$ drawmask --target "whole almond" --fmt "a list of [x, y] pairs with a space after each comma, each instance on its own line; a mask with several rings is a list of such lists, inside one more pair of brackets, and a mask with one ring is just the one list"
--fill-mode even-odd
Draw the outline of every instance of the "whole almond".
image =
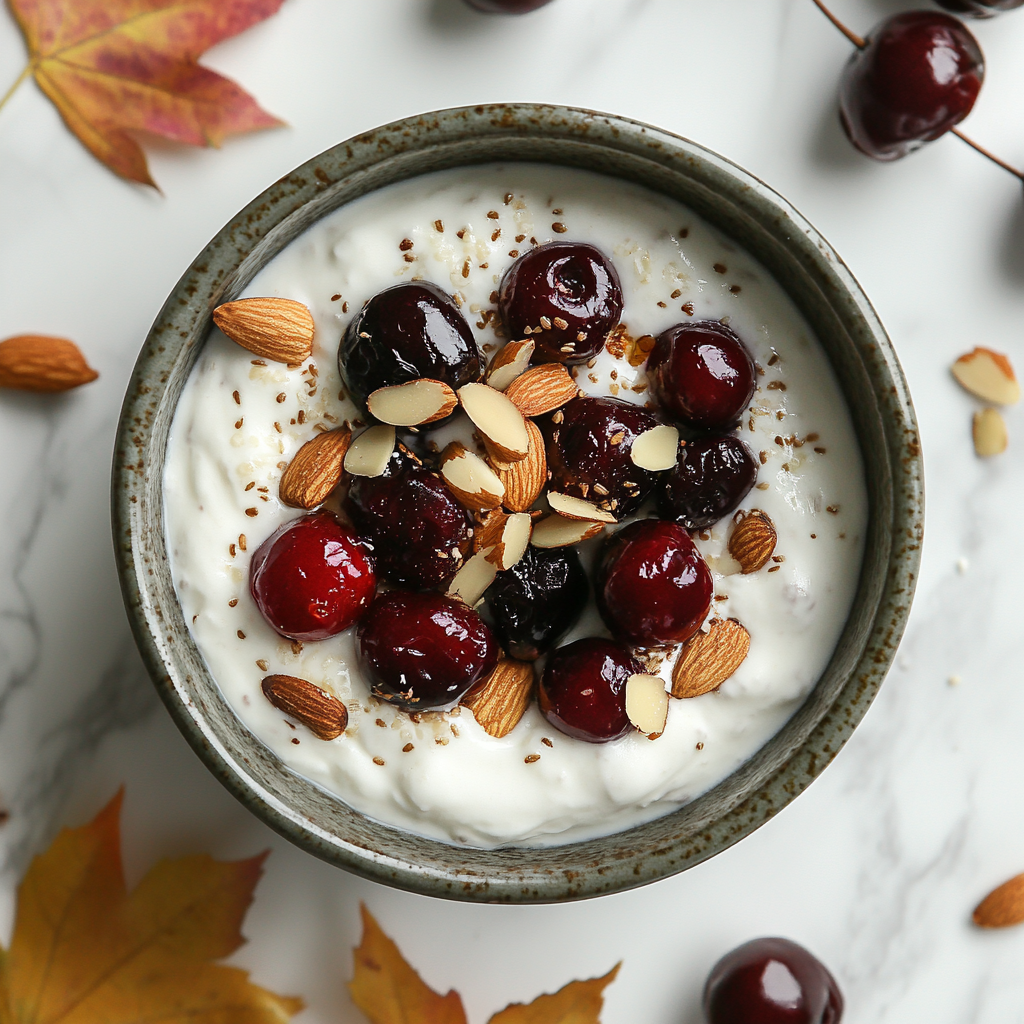
[[333, 740], [343, 733], [348, 723], [348, 712], [344, 703], [314, 684], [301, 678], [287, 675], [269, 675], [263, 679], [261, 686], [263, 693], [274, 707], [305, 725], [314, 735], [323, 740]]
[[98, 373], [90, 367], [79, 349], [72, 341], [57, 337], [33, 335], [19, 335], [0, 342], [0, 387], [44, 393], [67, 391], [97, 379]]
[[529, 510], [540, 495], [547, 481], [547, 466], [544, 439], [538, 426], [531, 420], [525, 420], [529, 442], [526, 458], [516, 462], [506, 462], [494, 453], [491, 459], [492, 464], [505, 489], [503, 504], [512, 512], [524, 512]]
[[461, 703], [473, 712], [474, 718], [489, 735], [495, 738], [502, 738], [512, 731], [522, 718], [530, 704], [534, 685], [534, 670], [531, 664], [502, 656], [497, 665], [482, 687], [463, 699]]
[[753, 510], [746, 513], [740, 513], [728, 543], [729, 552], [740, 566], [742, 574], [748, 574], [758, 571], [769, 561], [775, 549], [777, 541], [777, 533], [771, 518], [762, 510]]
[[680, 699], [696, 697], [715, 690], [734, 674], [749, 652], [750, 638], [748, 631], [735, 619], [713, 621], [706, 633], [698, 632], [684, 645], [672, 674], [672, 696]]
[[314, 321], [308, 307], [294, 300], [275, 297], [253, 297], [234, 301], [220, 305], [213, 311], [213, 319], [218, 328], [231, 340], [260, 357], [288, 364], [300, 364], [311, 356], [314, 334]]
[[558, 363], [545, 363], [529, 369], [514, 379], [505, 391], [506, 396], [511, 400], [525, 417], [530, 418], [553, 412], [577, 396], [578, 388], [565, 367]]
[[1001, 885], [988, 895], [973, 912], [973, 920], [976, 925], [983, 928], [1002, 928], [1024, 923], [1024, 874], [1020, 874]]
[[351, 443], [351, 431], [346, 425], [337, 429], [317, 434], [302, 445], [284, 471], [279, 484], [279, 495], [282, 502], [291, 507], [309, 510], [321, 505], [342, 480], [345, 457]]

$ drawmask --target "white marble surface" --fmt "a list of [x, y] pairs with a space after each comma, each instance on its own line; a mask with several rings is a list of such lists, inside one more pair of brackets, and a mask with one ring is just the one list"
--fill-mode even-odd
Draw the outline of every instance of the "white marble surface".
[[[205, 849], [223, 857], [274, 849], [246, 928], [251, 941], [236, 957], [262, 983], [307, 998], [302, 1024], [361, 1020], [344, 992], [363, 899], [436, 988], [460, 988], [474, 1023], [502, 1005], [625, 962], [606, 1004], [605, 1023], [698, 1024], [700, 983], [713, 961], [734, 944], [763, 933], [788, 935], [815, 950], [835, 971], [847, 996], [849, 1023], [1009, 1024], [1024, 1021], [1024, 930], [982, 935], [969, 925], [969, 910], [993, 885], [1024, 869], [1024, 687], [1022, 681], [1024, 414], [1010, 410], [1011, 450], [983, 464], [970, 451], [971, 401], [949, 378], [951, 358], [980, 342], [1009, 352], [1024, 371], [1024, 205], [1019, 184], [949, 138], [894, 166], [875, 165], [850, 150], [834, 121], [835, 83], [849, 47], [806, 0], [562, 0], [519, 20], [479, 17], [452, 0], [288, 0], [279, 16], [210, 53], [207, 63], [239, 79], [291, 127], [229, 142], [222, 152], [147, 147], [164, 196], [123, 184], [99, 167], [68, 133], [35, 86], [25, 85], [0, 115], [0, 335], [44, 331], [76, 338], [102, 375], [98, 383], [64, 398], [0, 395], [0, 798], [11, 817], [0, 831], [0, 935], [8, 934], [15, 884], [29, 857], [63, 824], [83, 822], [125, 782], [125, 844], [133, 880], [158, 857]], [[701, 867], [635, 892], [570, 906], [510, 908], [443, 903], [377, 887], [320, 863], [273, 835], [221, 789], [186, 746], [153, 696], [127, 629], [114, 573], [108, 523], [108, 474], [116, 417], [135, 355], [164, 297], [201, 246], [244, 203], [291, 167], [351, 134], [419, 110], [506, 98], [571, 103], [623, 113], [689, 136], [738, 161], [786, 195], [837, 246], [876, 304], [905, 365], [921, 420], [929, 493], [924, 568], [909, 631], [882, 693], [847, 747], [811, 789], [759, 832]], [[989, 60], [988, 80], [968, 130], [1009, 158], [1024, 163], [1024, 16], [1023, 11], [976, 27]], [[835, 9], [860, 31], [909, 2], [835, 0]], [[0, 76], [14, 80], [25, 56], [14, 23], [0, 13]]]

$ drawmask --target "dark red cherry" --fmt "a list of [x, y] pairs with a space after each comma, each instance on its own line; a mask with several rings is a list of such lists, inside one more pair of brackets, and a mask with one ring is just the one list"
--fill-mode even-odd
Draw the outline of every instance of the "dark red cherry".
[[692, 440], [680, 450], [675, 468], [659, 475], [657, 497], [658, 514], [663, 518], [672, 519], [691, 530], [710, 527], [735, 510], [756, 482], [759, 465], [756, 457], [746, 444], [733, 434]]
[[401, 384], [422, 377], [443, 381], [455, 389], [481, 378], [484, 364], [471, 330], [455, 302], [437, 286], [429, 282], [411, 282], [394, 286], [376, 294], [351, 321], [341, 341], [338, 356], [340, 372], [355, 400], [364, 404], [368, 395], [378, 388]]
[[519, 660], [533, 661], [549, 651], [578, 620], [586, 606], [589, 594], [589, 585], [587, 575], [574, 548], [541, 549], [531, 546], [512, 568], [498, 573], [486, 594], [487, 605], [494, 621], [494, 630], [508, 655]]
[[750, 941], [724, 956], [711, 971], [704, 989], [704, 1009], [708, 1024], [840, 1024], [845, 1003], [836, 982], [826, 967], [802, 946], [784, 938], [762, 938]]
[[710, 570], [685, 529], [674, 522], [647, 519], [634, 522], [615, 533], [605, 545], [596, 571], [595, 594], [599, 611], [612, 633], [624, 642], [644, 646], [682, 643], [695, 633], [707, 616], [713, 594], [713, 580]]
[[939, 6], [958, 14], [969, 17], [986, 18], [1002, 12], [1018, 8], [1024, 4], [1024, 0], [936, 0]]
[[470, 521], [467, 513], [438, 475], [425, 468], [414, 456], [400, 446], [395, 451], [384, 474], [379, 477], [352, 477], [345, 507], [353, 521], [372, 544], [378, 571], [392, 582], [419, 589], [430, 589], [450, 580], [461, 565], [470, 543]]
[[631, 728], [625, 705], [625, 685], [630, 675], [642, 672], [642, 668], [626, 647], [611, 640], [596, 638], [585, 638], [558, 649], [549, 658], [539, 686], [538, 697], [540, 709], [550, 723], [567, 735], [590, 742], [606, 742], [624, 736]]
[[612, 398], [581, 397], [572, 400], [543, 424], [551, 489], [595, 502], [610, 511], [618, 518], [630, 515], [638, 509], [653, 488], [656, 475], [635, 465], [630, 456], [632, 445], [637, 436], [659, 424], [655, 415], [642, 407]]
[[754, 362], [744, 343], [729, 327], [715, 320], [674, 325], [659, 336], [648, 359], [647, 371], [654, 396], [669, 415], [691, 426], [709, 430], [726, 430], [734, 427], [753, 395], [756, 375]]
[[488, 13], [517, 14], [525, 14], [547, 4], [551, 0], [465, 0], [468, 4], [478, 10]]
[[376, 589], [376, 578], [370, 559], [354, 534], [343, 526], [332, 513], [318, 512], [300, 518], [281, 527], [258, 547], [250, 564], [250, 592], [265, 619], [279, 634], [295, 640], [314, 641], [330, 637], [353, 625], [371, 603]]
[[888, 18], [873, 29], [863, 49], [855, 51], [845, 69], [840, 86], [840, 119], [848, 137], [860, 151], [880, 161], [895, 160], [942, 135], [965, 118], [975, 103], [984, 78], [984, 60], [979, 44], [961, 21], [946, 14], [912, 10]]
[[618, 323], [622, 310], [622, 292], [617, 272], [602, 252], [590, 244], [574, 242], [552, 242], [535, 248], [521, 257], [506, 272], [500, 284], [499, 309], [509, 336], [516, 340], [531, 337], [535, 343], [533, 363], [556, 362], [571, 365], [586, 362], [599, 352], [610, 329]]
[[358, 644], [361, 661], [375, 696], [408, 711], [440, 710], [452, 707], [489, 674], [497, 664], [499, 647], [487, 626], [476, 612], [461, 602], [437, 593], [421, 593], [393, 590], [379, 596], [362, 620], [358, 630]]

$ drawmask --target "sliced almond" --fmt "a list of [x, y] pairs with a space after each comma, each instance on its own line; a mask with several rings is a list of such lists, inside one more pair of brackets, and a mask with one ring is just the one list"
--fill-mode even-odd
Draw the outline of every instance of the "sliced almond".
[[314, 320], [308, 308], [296, 300], [274, 297], [253, 297], [222, 304], [213, 311], [214, 324], [231, 340], [260, 357], [289, 364], [300, 364], [311, 356], [314, 336]]
[[635, 438], [631, 446], [630, 457], [633, 464], [644, 470], [659, 472], [673, 468], [676, 464], [679, 448], [679, 430], [671, 425], [659, 425], [645, 431]]
[[512, 731], [522, 718], [530, 704], [534, 686], [534, 670], [531, 664], [502, 656], [494, 670], [481, 687], [462, 700], [462, 705], [470, 710], [479, 725], [493, 738], [502, 738]]
[[535, 342], [531, 340], [509, 341], [493, 357], [488, 370], [487, 384], [499, 391], [503, 391], [521, 374], [527, 369], [535, 348]]
[[521, 559], [529, 545], [533, 522], [531, 516], [526, 513], [507, 513], [502, 510], [495, 509], [488, 514], [474, 535], [474, 549], [485, 551], [488, 559], [501, 571], [509, 569]]
[[664, 680], [658, 676], [638, 673], [630, 675], [626, 682], [625, 691], [625, 705], [627, 717], [636, 729], [652, 739], [656, 739], [663, 733], [667, 719], [669, 701]]
[[768, 562], [774, 552], [777, 541], [777, 533], [771, 518], [761, 510], [754, 510], [744, 513], [737, 513], [741, 518], [737, 521], [728, 543], [729, 552], [741, 567], [742, 574], [748, 574], [758, 571]]
[[378, 477], [383, 474], [394, 451], [396, 439], [395, 427], [388, 425], [379, 425], [368, 428], [352, 440], [344, 459], [344, 470], [353, 476]]
[[279, 484], [279, 496], [283, 503], [293, 508], [312, 509], [323, 503], [340, 482], [343, 474], [344, 461], [351, 442], [351, 431], [346, 425], [337, 429], [318, 434], [302, 445], [284, 471]]
[[447, 595], [460, 600], [472, 608], [478, 604], [497, 574], [497, 567], [487, 558], [488, 552], [482, 549], [465, 561], [449, 585]]
[[97, 379], [98, 373], [89, 366], [77, 345], [67, 339], [49, 336], [19, 335], [0, 342], [0, 387], [43, 393], [51, 393], [67, 391]]
[[495, 471], [481, 458], [457, 441], [451, 441], [440, 454], [440, 473], [451, 491], [460, 503], [472, 511], [481, 511], [495, 508], [500, 505], [505, 493], [505, 488]]
[[983, 928], [1002, 928], [1024, 923], [1024, 874], [1020, 874], [1001, 885], [988, 895], [976, 908], [973, 913], [973, 920], [976, 925]]
[[977, 456], [988, 457], [1000, 454], [1006, 450], [1008, 443], [1008, 434], [1006, 424], [1000, 412], [993, 408], [987, 408], [975, 413], [973, 420], [973, 442]]
[[552, 412], [578, 396], [578, 388], [565, 366], [557, 363], [544, 363], [526, 370], [509, 385], [505, 393], [525, 417], [531, 418]]
[[531, 420], [526, 420], [528, 438], [528, 452], [524, 459], [508, 463], [492, 452], [492, 460], [495, 470], [505, 489], [504, 506], [514, 512], [527, 512], [539, 497], [547, 482], [547, 466], [544, 439], [538, 426]]
[[959, 357], [954, 363], [951, 369], [954, 377], [966, 390], [985, 401], [999, 405], [1013, 405], [1020, 400], [1021, 390], [1008, 356], [987, 348], [977, 346], [973, 351]]
[[334, 740], [344, 731], [348, 723], [348, 712], [345, 704], [329, 693], [305, 679], [287, 675], [269, 675], [262, 680], [261, 688], [265, 696], [274, 707], [305, 725], [314, 735], [323, 740]]
[[700, 696], [716, 689], [736, 672], [749, 653], [750, 639], [748, 631], [735, 619], [713, 621], [707, 632], [698, 632], [683, 647], [672, 674], [672, 696], [680, 699]]
[[550, 506], [554, 511], [568, 518], [573, 519], [615, 524], [617, 520], [611, 513], [584, 499], [558, 492], [548, 491], [547, 499]]
[[371, 393], [367, 399], [367, 408], [372, 416], [383, 423], [398, 426], [415, 426], [433, 423], [450, 415], [458, 404], [456, 393], [445, 383], [427, 378], [421, 378], [404, 384], [381, 388]]
[[532, 545], [539, 548], [556, 548], [574, 545], [597, 536], [605, 530], [605, 524], [601, 523], [567, 518], [556, 513], [551, 513], [538, 520], [534, 525], [530, 540]]
[[515, 405], [501, 392], [485, 384], [471, 383], [459, 388], [458, 397], [467, 415], [501, 458], [510, 463], [526, 458], [529, 447], [529, 437], [523, 416]]

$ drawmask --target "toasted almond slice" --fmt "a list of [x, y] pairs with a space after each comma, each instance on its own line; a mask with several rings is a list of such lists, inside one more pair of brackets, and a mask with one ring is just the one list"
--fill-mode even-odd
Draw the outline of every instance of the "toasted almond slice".
[[749, 653], [750, 637], [746, 629], [735, 619], [713, 621], [707, 632], [698, 632], [684, 645], [672, 674], [672, 696], [680, 699], [697, 697], [716, 689], [732, 676]]
[[508, 386], [505, 393], [525, 417], [529, 418], [546, 414], [554, 411], [577, 396], [578, 388], [564, 365], [557, 363], [543, 363], [525, 371]]
[[286, 675], [269, 675], [262, 680], [261, 688], [268, 701], [276, 708], [305, 725], [314, 735], [323, 740], [334, 740], [344, 731], [348, 723], [348, 712], [345, 704], [321, 688], [302, 678]]
[[535, 348], [535, 342], [531, 340], [509, 341], [493, 357], [488, 371], [487, 384], [495, 389], [503, 392], [515, 379], [527, 369]]
[[396, 438], [395, 427], [388, 425], [377, 425], [367, 429], [352, 440], [344, 459], [344, 470], [353, 476], [378, 477], [383, 474], [394, 451]]
[[635, 438], [631, 446], [630, 457], [633, 464], [644, 470], [659, 472], [673, 468], [676, 464], [679, 448], [679, 430], [671, 425], [659, 425], [645, 431]]
[[1001, 885], [988, 895], [973, 912], [973, 921], [977, 926], [985, 928], [1003, 928], [1024, 923], [1024, 874], [1020, 874]]
[[487, 558], [489, 551], [481, 550], [465, 561], [449, 585], [447, 596], [461, 600], [471, 608], [477, 605], [497, 574], [497, 567]]
[[611, 513], [584, 499], [558, 492], [549, 491], [547, 497], [550, 507], [556, 512], [568, 518], [573, 519], [615, 524], [617, 520]]
[[534, 683], [534, 670], [531, 664], [502, 656], [494, 670], [481, 687], [462, 700], [462, 705], [470, 710], [479, 725], [493, 738], [502, 738], [512, 731], [525, 714], [532, 698]]
[[503, 501], [505, 507], [514, 512], [526, 512], [532, 507], [542, 492], [547, 481], [547, 466], [544, 439], [538, 426], [531, 420], [527, 420], [526, 425], [529, 441], [527, 456], [523, 460], [508, 463], [492, 452], [491, 457], [495, 470], [504, 487], [505, 493]]
[[77, 345], [70, 340], [58, 337], [34, 335], [17, 335], [0, 342], [0, 387], [43, 393], [51, 393], [67, 391], [97, 379], [98, 373], [89, 366]]
[[500, 505], [505, 493], [505, 488], [495, 471], [481, 458], [457, 441], [451, 441], [440, 455], [440, 473], [457, 500], [467, 508], [474, 511], [493, 509]]
[[1008, 443], [1008, 434], [1006, 424], [1000, 412], [993, 408], [987, 408], [975, 413], [973, 420], [973, 438], [974, 446], [977, 456], [988, 457], [1000, 454], [1006, 450]]
[[1000, 405], [1013, 405], [1020, 400], [1021, 390], [1008, 356], [987, 348], [977, 346], [973, 351], [959, 357], [954, 363], [951, 369], [954, 377], [966, 390], [985, 401]]
[[530, 539], [533, 546], [540, 548], [554, 548], [574, 545], [597, 536], [605, 530], [605, 524], [598, 522], [570, 519], [556, 513], [551, 513], [538, 520], [535, 524]]
[[445, 383], [427, 378], [421, 378], [404, 384], [381, 388], [371, 393], [367, 399], [367, 408], [372, 416], [383, 423], [398, 426], [415, 426], [433, 423], [450, 415], [459, 403], [454, 391]]
[[249, 351], [263, 358], [290, 364], [302, 363], [311, 356], [314, 336], [314, 320], [308, 308], [300, 302], [279, 297], [255, 297], [238, 300], [220, 305], [213, 312], [213, 321], [227, 337]]
[[740, 565], [742, 574], [748, 574], [758, 571], [767, 563], [774, 551], [777, 541], [777, 534], [771, 518], [762, 511], [757, 509], [740, 514], [728, 543], [728, 551]]
[[488, 559], [501, 571], [509, 569], [521, 559], [529, 544], [533, 525], [531, 516], [526, 513], [509, 513], [496, 509], [488, 514], [474, 536], [474, 545], [476, 549], [485, 551]]
[[501, 392], [485, 384], [471, 383], [459, 388], [458, 397], [465, 411], [474, 424], [490, 443], [502, 459], [509, 462], [519, 461], [527, 456], [529, 447], [529, 438], [524, 418], [516, 406]]
[[656, 739], [663, 733], [667, 719], [669, 701], [664, 680], [654, 675], [636, 673], [628, 677], [625, 688], [625, 705], [627, 717], [636, 729], [652, 739]]
[[291, 507], [311, 510], [323, 503], [340, 482], [343, 474], [344, 461], [351, 442], [351, 431], [346, 425], [337, 429], [318, 434], [303, 444], [283, 472], [279, 485], [280, 501]]

